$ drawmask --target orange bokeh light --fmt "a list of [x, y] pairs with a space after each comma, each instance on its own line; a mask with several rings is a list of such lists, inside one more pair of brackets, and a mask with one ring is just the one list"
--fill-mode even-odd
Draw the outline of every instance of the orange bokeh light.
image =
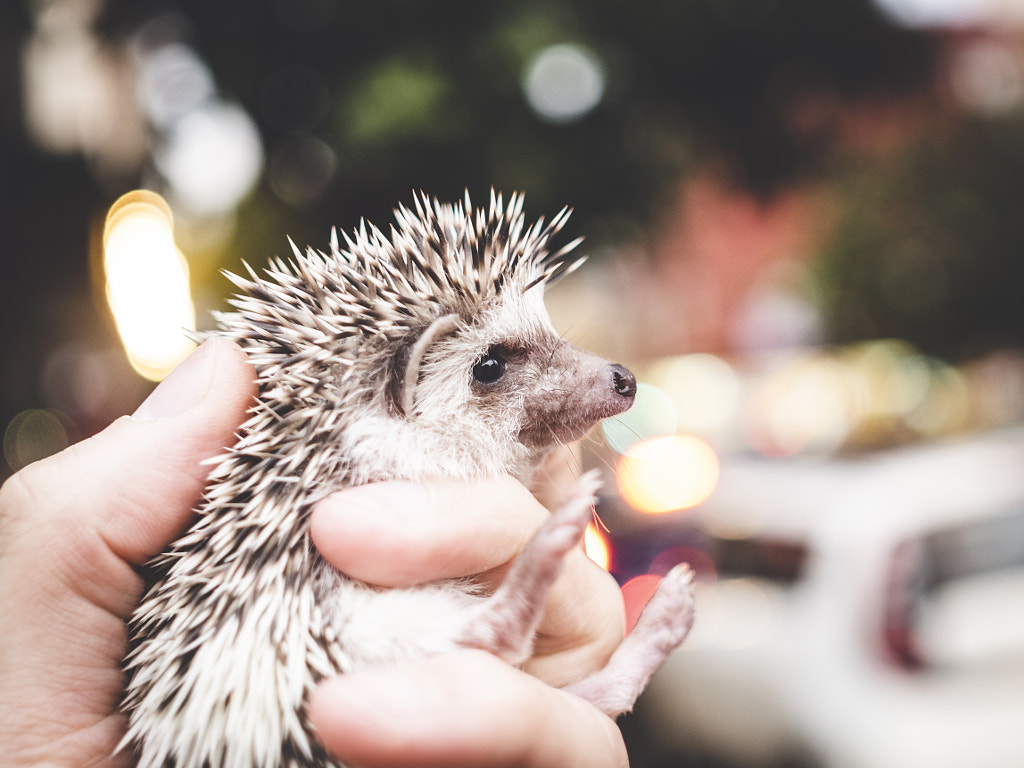
[[611, 548], [607, 537], [593, 521], [585, 528], [584, 537], [584, 549], [589, 558], [606, 571], [610, 570], [611, 556]]
[[720, 472], [720, 464], [716, 452], [704, 441], [694, 436], [677, 435], [648, 440], [632, 446], [618, 461], [616, 476], [619, 492], [632, 507], [646, 514], [657, 514], [690, 508], [704, 502], [716, 488]]

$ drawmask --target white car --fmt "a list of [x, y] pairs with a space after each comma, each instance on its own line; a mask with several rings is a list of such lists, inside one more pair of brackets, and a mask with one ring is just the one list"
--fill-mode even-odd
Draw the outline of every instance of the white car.
[[1018, 429], [944, 443], [889, 450], [852, 459], [772, 459], [739, 457], [723, 460], [719, 487], [706, 503], [688, 512], [643, 519], [610, 501], [601, 510], [616, 542], [615, 562], [621, 575], [664, 569], [683, 556], [696, 560], [698, 613], [693, 634], [654, 679], [626, 730], [638, 740], [634, 768], [643, 768], [643, 753], [658, 756], [658, 765], [706, 761], [718, 766], [818, 765], [836, 768], [1021, 768], [1024, 764], [1024, 430]]

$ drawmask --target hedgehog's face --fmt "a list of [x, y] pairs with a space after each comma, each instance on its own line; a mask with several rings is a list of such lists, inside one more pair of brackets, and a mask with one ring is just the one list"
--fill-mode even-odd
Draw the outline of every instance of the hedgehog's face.
[[500, 414], [509, 419], [517, 441], [528, 448], [542, 448], [579, 439], [601, 419], [624, 412], [632, 403], [637, 388], [632, 374], [623, 366], [610, 363], [553, 337], [531, 343], [510, 339], [491, 344], [470, 370], [472, 398], [469, 405], [484, 414]]
[[517, 464], [513, 456], [537, 456], [549, 447], [579, 439], [601, 419], [621, 413], [631, 406], [637, 389], [631, 372], [561, 340], [553, 330], [541, 302], [539, 289], [494, 306], [469, 327], [460, 326], [432, 343], [415, 377], [414, 407], [407, 418], [422, 422], [450, 436], [454, 454], [463, 446], [493, 454], [496, 463]]

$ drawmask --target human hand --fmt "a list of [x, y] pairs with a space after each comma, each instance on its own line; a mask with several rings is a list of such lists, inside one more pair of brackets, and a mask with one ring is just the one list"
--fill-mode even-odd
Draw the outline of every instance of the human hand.
[[[124, 732], [124, 719], [118, 710], [124, 682], [120, 666], [126, 647], [126, 622], [144, 587], [136, 569], [160, 551], [185, 528], [201, 493], [207, 469], [200, 463], [229, 445], [254, 393], [253, 374], [240, 351], [223, 341], [212, 341], [177, 370], [132, 417], [121, 418], [102, 433], [22, 471], [0, 488], [0, 614], [6, 618], [0, 653], [0, 765], [129, 765], [129, 753], [112, 754]], [[480, 652], [466, 651], [381, 673], [376, 700], [360, 692], [372, 673], [325, 683], [313, 701], [314, 720], [326, 747], [368, 765], [523, 765], [625, 765], [625, 751], [615, 724], [578, 698], [554, 689]], [[581, 555], [568, 558], [565, 575], [553, 591], [537, 657], [531, 663], [540, 675], [557, 683], [561, 669], [588, 671], [601, 665], [622, 631], [612, 599], [599, 600], [596, 623], [587, 609], [573, 609], [573, 593], [589, 583], [608, 599], [615, 586], [607, 576], [595, 579]], [[448, 517], [449, 538], [417, 542], [423, 580], [451, 573], [451, 567], [489, 569], [511, 559], [546, 513], [512, 480], [465, 491], [463, 511], [494, 506], [509, 524], [458, 535], [459, 516]], [[459, 496], [458, 484], [439, 491], [436, 501]], [[429, 563], [429, 553], [449, 555], [443, 567]], [[407, 578], [414, 578], [414, 561], [406, 561]], [[411, 716], [401, 717], [395, 707], [404, 706]]]
[[320, 740], [331, 754], [361, 768], [476, 768], [481, 765], [490, 768], [628, 768], [628, 756], [617, 724], [583, 699], [550, 686], [481, 650], [463, 650], [413, 663], [333, 677], [320, 685], [311, 698], [310, 717]]
[[[480, 651], [462, 651], [419, 663], [353, 673], [324, 683], [313, 697], [310, 715], [324, 745], [343, 760], [368, 768], [390, 766], [622, 766], [628, 763], [620, 734], [613, 722], [582, 700], [542, 683], [561, 686], [602, 668], [623, 637], [623, 604], [615, 579], [592, 563], [579, 547], [567, 555], [562, 572], [551, 589], [534, 654], [521, 672]], [[311, 538], [328, 561], [347, 574], [381, 586], [402, 587], [438, 579], [473, 575], [495, 585], [548, 514], [523, 486], [508, 477], [469, 483], [447, 481], [379, 483], [338, 492], [315, 508], [311, 521]]]
[[[382, 482], [339, 491], [320, 503], [311, 516], [311, 537], [321, 554], [336, 568], [354, 578], [383, 587], [405, 587], [440, 579], [472, 576], [495, 588], [514, 559], [550, 514], [523, 485], [508, 476], [470, 482], [443, 480], [420, 482]], [[566, 555], [562, 571], [552, 587], [531, 659], [524, 666], [525, 671], [558, 688], [602, 668], [623, 637], [625, 622], [621, 594], [613, 577], [594, 564], [579, 546]]]
[[101, 433], [18, 472], [0, 488], [0, 614], [3, 618], [0, 652], [0, 765], [99, 766], [130, 764], [130, 752], [112, 753], [124, 734], [125, 722], [118, 709], [124, 686], [121, 664], [127, 641], [126, 622], [142, 594], [143, 582], [136, 570], [184, 530], [199, 499], [208, 469], [201, 463], [230, 445], [255, 392], [253, 371], [238, 348], [222, 340], [207, 343], [163, 382], [133, 416], [119, 419]]

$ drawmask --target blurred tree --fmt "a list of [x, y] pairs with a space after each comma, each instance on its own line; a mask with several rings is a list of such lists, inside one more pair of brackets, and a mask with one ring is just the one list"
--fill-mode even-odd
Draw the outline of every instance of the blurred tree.
[[887, 166], [855, 167], [836, 179], [843, 180], [843, 215], [829, 247], [815, 267], [825, 293], [824, 307], [836, 341], [883, 337], [903, 338], [931, 353], [950, 359], [965, 359], [1006, 346], [1024, 346], [1024, 217], [1024, 118], [1010, 114], [1000, 120], [966, 120], [950, 135], [931, 136]]
[[[553, 211], [567, 203], [579, 210], [577, 225], [597, 242], [633, 232], [682, 173], [709, 157], [722, 158], [737, 182], [763, 193], [817, 168], [834, 135], [836, 107], [842, 101], [917, 90], [930, 78], [932, 45], [928, 37], [888, 24], [867, 0], [654, 0], [638, 4], [617, 0], [477, 3], [470, 0], [446, 0], [427, 4], [398, 0], [346, 4], [339, 0], [179, 1], [175, 3], [111, 0], [104, 29], [125, 35], [159, 12], [178, 10], [224, 91], [257, 115], [271, 156], [298, 131], [316, 134], [336, 156], [335, 173], [321, 195], [282, 215], [298, 224], [289, 230], [318, 237], [327, 225], [353, 226], [360, 216], [387, 222], [393, 204], [418, 187], [444, 197], [459, 196], [466, 187], [479, 198], [490, 188], [526, 190], [532, 211]], [[592, 51], [604, 74], [604, 94], [597, 108], [575, 120], [555, 122], [537, 117], [523, 96], [522, 83], [527, 65], [543, 48], [560, 43], [577, 43]], [[324, 86], [328, 104], [313, 120], [299, 98], [289, 104], [271, 96], [275, 78], [298, 67]], [[280, 203], [270, 194], [255, 198], [254, 209]], [[253, 253], [262, 253], [268, 245], [253, 243]]]
[[[256, 119], [267, 154], [266, 175], [238, 212], [234, 236], [213, 258], [232, 268], [242, 256], [256, 263], [286, 249], [286, 232], [300, 243], [322, 244], [331, 225], [350, 229], [362, 216], [386, 226], [393, 206], [419, 188], [448, 199], [468, 189], [478, 201], [492, 189], [525, 191], [530, 214], [551, 214], [567, 203], [577, 210], [571, 229], [588, 234], [588, 249], [642, 237], [649, 219], [668, 204], [680, 176], [712, 163], [736, 183], [766, 197], [787, 184], [830, 174], [844, 104], [912, 94], [930, 85], [936, 44], [929, 34], [895, 27], [867, 0], [653, 0], [637, 4], [622, 0], [377, 2], [356, 3], [329, 0], [107, 0], [95, 29], [102, 44], [113, 50], [136, 39], [140, 28], [192, 44], [208, 64], [224, 97], [239, 102]], [[39, 388], [46, 361], [56, 347], [72, 342], [110, 343], [111, 325], [93, 306], [88, 248], [103, 212], [119, 193], [157, 178], [153, 160], [133, 174], [100, 174], [82, 154], [51, 155], [33, 145], [24, 127], [19, 58], [40, 8], [60, 5], [22, 0], [0, 8], [0, 166], [5, 271], [0, 283], [4, 360], [0, 381], [0, 427], [22, 409], [45, 404]], [[540, 53], [565, 43], [575, 47], [599, 83], [598, 102], [568, 117], [539, 115], [524, 94], [524, 79]], [[211, 263], [196, 278], [214, 274]], [[222, 282], [210, 294], [227, 292]]]

